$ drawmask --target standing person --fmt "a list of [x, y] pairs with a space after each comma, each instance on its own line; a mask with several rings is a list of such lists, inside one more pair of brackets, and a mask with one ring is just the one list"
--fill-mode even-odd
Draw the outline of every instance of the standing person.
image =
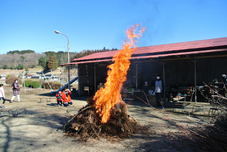
[[155, 93], [157, 106], [161, 106], [161, 102], [162, 92], [163, 88], [162, 87], [162, 79], [161, 81], [160, 76], [158, 76], [156, 77], [155, 86]]
[[5, 92], [3, 86], [3, 84], [0, 84], [0, 100], [3, 100], [3, 105], [5, 102]]
[[5, 98], [5, 93], [4, 89], [3, 84], [0, 84], [0, 100], [3, 100], [3, 104], [5, 104], [5, 101], [9, 101], [11, 104], [11, 100]]
[[20, 89], [18, 81], [18, 79], [16, 79], [13, 83], [12, 85], [13, 95], [11, 99], [11, 101], [14, 101], [15, 97], [17, 97], [17, 101], [20, 101]]

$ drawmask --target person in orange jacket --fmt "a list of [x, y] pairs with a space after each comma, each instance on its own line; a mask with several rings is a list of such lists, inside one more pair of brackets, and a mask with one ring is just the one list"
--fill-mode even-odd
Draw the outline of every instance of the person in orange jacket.
[[71, 105], [72, 105], [72, 101], [71, 96], [72, 92], [68, 89], [65, 90], [68, 101], [68, 104]]
[[72, 105], [71, 95], [71, 91], [69, 89], [65, 89], [62, 93], [63, 105], [65, 106]]

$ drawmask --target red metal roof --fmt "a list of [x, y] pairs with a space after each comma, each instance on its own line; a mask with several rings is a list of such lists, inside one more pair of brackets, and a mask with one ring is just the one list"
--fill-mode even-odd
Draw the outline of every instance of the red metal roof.
[[209, 50], [199, 51], [183, 52], [176, 53], [162, 54], [154, 55], [142, 56], [132, 57], [132, 59], [141, 59], [156, 58], [171, 56], [175, 56], [186, 55], [198, 54], [202, 54], [216, 52], [220, 52], [227, 51], [227, 49], [216, 49], [212, 50]]
[[[163, 57], [175, 56], [186, 55], [201, 54], [216, 52], [220, 52], [227, 51], [227, 49], [213, 49], [211, 50], [196, 51], [186, 52], [173, 53], [161, 54], [154, 55], [140, 56], [132, 57], [131, 60], [140, 59], [158, 58]], [[93, 60], [81, 61], [69, 63], [70, 65], [77, 64], [92, 63], [96, 63], [105, 62], [112, 61], [112, 59], [101, 59], [99, 60]], [[67, 65], [66, 63], [65, 65]]]
[[[158, 55], [151, 55], [151, 57], [158, 56], [156, 57], [166, 56], [170, 56], [170, 54], [167, 54], [171, 51], [179, 51], [195, 49], [214, 48], [216, 47], [227, 46], [227, 37], [223, 37], [225, 38], [220, 38], [204, 40], [194, 41], [184, 42], [168, 44], [151, 46], [147, 47], [142, 47], [136, 48], [136, 49], [133, 55], [139, 55], [153, 53], [164, 53], [166, 54]], [[73, 62], [81, 62], [81, 63], [89, 60], [95, 60], [96, 62], [99, 62], [101, 60], [96, 60], [94, 59], [102, 59], [111, 58], [115, 55], [118, 50], [116, 51], [112, 51], [104, 52], [94, 53], [90, 55], [79, 58], [74, 59]], [[144, 58], [149, 56], [141, 56], [139, 57], [131, 57], [134, 58]], [[179, 53], [180, 56], [180, 54], [182, 55], [187, 54], [186, 52], [184, 53]], [[192, 54], [197, 54], [201, 51], [197, 52], [192, 53], [191, 51]], [[174, 55], [174, 53], [171, 54]]]
[[102, 58], [113, 57], [116, 53], [118, 50], [114, 51], [112, 51], [102, 52], [95, 53], [79, 58], [73, 59], [73, 61], [87, 60], [92, 59]]
[[86, 61], [76, 62], [72, 62], [64, 65], [71, 65], [78, 64], [91, 63], [96, 63], [105, 62], [112, 61], [112, 59], [103, 59], [99, 60], [94, 60]]

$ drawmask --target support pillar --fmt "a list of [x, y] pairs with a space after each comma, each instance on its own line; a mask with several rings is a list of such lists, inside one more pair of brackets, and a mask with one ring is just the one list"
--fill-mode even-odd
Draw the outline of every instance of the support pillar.
[[163, 71], [163, 90], [164, 96], [163, 94], [165, 100], [166, 94], [166, 84], [165, 86], [166, 82], [165, 71], [165, 63], [162, 63]]
[[138, 63], [136, 63], [136, 89], [138, 89]]
[[195, 102], [197, 102], [197, 88], [196, 90], [197, 86], [197, 62], [195, 58], [194, 60], [194, 83], [195, 93], [194, 91], [195, 97]]
[[70, 89], [70, 65], [67, 66], [68, 74], [68, 89]]
[[96, 64], [94, 62], [94, 89], [95, 93], [97, 90], [97, 86], [96, 73]]

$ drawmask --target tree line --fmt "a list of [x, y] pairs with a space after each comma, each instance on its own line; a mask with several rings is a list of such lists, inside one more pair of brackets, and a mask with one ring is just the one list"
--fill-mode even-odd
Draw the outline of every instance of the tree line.
[[93, 53], [102, 52], [108, 51], [112, 51], [117, 50], [116, 48], [108, 49], [107, 49], [104, 47], [103, 49], [91, 50], [82, 50], [81, 52], [77, 53], [76, 54], [74, 57], [74, 58], [78, 58], [89, 55]]
[[[67, 52], [59, 51], [60, 52], [48, 51], [43, 53], [46, 55], [44, 56], [42, 56], [39, 60], [39, 65], [43, 67], [43, 69], [48, 71], [50, 70], [54, 70], [60, 65], [68, 62], [68, 56]], [[74, 53], [70, 52], [70, 62], [73, 59], [78, 58], [89, 55], [90, 54], [99, 52], [110, 51], [118, 50], [114, 48], [112, 49], [107, 49], [104, 47], [103, 49], [97, 50], [84, 50], [80, 52], [76, 53]]]
[[22, 54], [31, 53], [35, 53], [35, 51], [33, 50], [15, 50], [11, 51], [8, 51], [7, 54]]
[[[42, 67], [43, 67], [44, 71], [54, 70], [60, 65], [68, 62], [68, 53], [63, 51], [57, 51], [59, 52], [53, 51], [47, 51], [41, 54], [37, 53], [33, 50], [27, 49], [29, 50], [15, 50], [7, 52], [8, 53], [4, 55], [0, 55], [1, 64], [0, 68], [7, 69], [22, 69], [34, 67], [38, 65]], [[93, 53], [107, 51], [111, 51], [116, 50], [115, 48], [111, 49], [107, 49], [104, 47], [103, 49], [89, 50], [83, 50], [79, 52], [70, 52], [70, 61], [75, 58], [79, 58]]]

